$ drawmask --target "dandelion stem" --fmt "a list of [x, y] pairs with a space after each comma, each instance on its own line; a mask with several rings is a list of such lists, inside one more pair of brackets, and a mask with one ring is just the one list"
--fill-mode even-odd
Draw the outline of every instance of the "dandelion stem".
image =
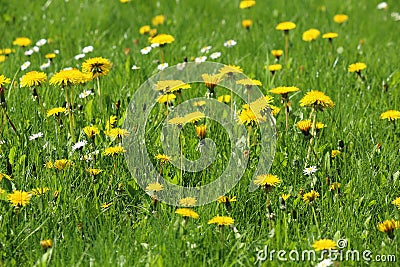
[[321, 237], [321, 234], [317, 218], [315, 211], [314, 206], [311, 206], [313, 214], [313, 215], [317, 229], [318, 233], [318, 236]]
[[73, 142], [75, 143], [76, 139], [75, 140], [74, 127], [73, 118], [72, 109], [71, 102], [70, 104], [68, 93], [68, 88], [71, 88], [69, 87], [63, 89], [65, 89], [65, 95], [67, 108], [69, 120], [70, 129], [70, 133], [72, 141]]
[[287, 65], [289, 57], [289, 32], [287, 31], [285, 31], [285, 65]]
[[284, 99], [285, 112], [286, 120], [286, 132], [288, 131], [288, 127], [289, 113], [289, 104], [287, 99]]
[[101, 94], [100, 79], [98, 75], [96, 79], [97, 81], [97, 86], [99, 101], [100, 110], [102, 111], [102, 101]]
[[317, 113], [315, 109], [313, 108], [310, 115], [314, 118], [313, 119], [311, 131], [311, 136], [308, 151], [306, 159], [306, 166], [308, 165], [308, 161], [312, 150], [313, 144], [314, 139], [316, 134], [316, 117]]

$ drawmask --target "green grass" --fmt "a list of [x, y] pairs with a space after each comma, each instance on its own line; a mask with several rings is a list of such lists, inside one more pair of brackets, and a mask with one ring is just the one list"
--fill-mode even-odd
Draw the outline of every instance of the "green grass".
[[[0, 129], [0, 139], [6, 142], [0, 146], [0, 172], [11, 176], [14, 180], [1, 179], [0, 185], [6, 192], [0, 196], [0, 266], [42, 265], [57, 266], [148, 266], [257, 266], [257, 251], [267, 245], [270, 250], [309, 250], [317, 239], [348, 239], [348, 249], [373, 251], [373, 255], [392, 254], [399, 260], [397, 229], [393, 240], [377, 230], [377, 224], [387, 219], [400, 220], [399, 210], [390, 202], [400, 196], [399, 170], [399, 127], [380, 119], [380, 113], [390, 109], [400, 110], [399, 66], [398, 55], [400, 23], [393, 20], [389, 13], [400, 10], [400, 3], [388, 0], [389, 10], [376, 10], [377, 1], [258, 1], [256, 6], [247, 10], [239, 10], [239, 1], [133, 1], [123, 4], [118, 1], [5, 1], [0, 8], [1, 48], [11, 47], [17, 49], [0, 66], [0, 73], [14, 80], [15, 84], [4, 86], [8, 114], [15, 125], [17, 134], [5, 120]], [[154, 213], [152, 199], [136, 183], [128, 168], [123, 156], [109, 157], [101, 155], [104, 149], [117, 144], [102, 133], [80, 151], [73, 152], [68, 116], [61, 114], [62, 126], [52, 117], [47, 117], [28, 89], [19, 87], [19, 78], [28, 71], [37, 70], [46, 61], [44, 55], [57, 49], [61, 52], [44, 72], [50, 77], [59, 70], [68, 67], [80, 68], [85, 58], [99, 56], [109, 59], [114, 65], [109, 74], [101, 79], [103, 111], [96, 95], [83, 99], [77, 97], [80, 92], [96, 87], [94, 81], [75, 87], [75, 104], [76, 136], [78, 140], [88, 140], [81, 128], [93, 124], [104, 130], [108, 116], [118, 115], [117, 126], [122, 127], [126, 110], [137, 88], [157, 71], [160, 55], [157, 49], [144, 56], [139, 50], [149, 45], [147, 37], [139, 34], [139, 27], [151, 23], [151, 17], [166, 14], [166, 23], [156, 27], [159, 33], [167, 33], [175, 36], [175, 41], [165, 47], [165, 59], [171, 66], [200, 55], [202, 46], [213, 45], [211, 52], [220, 51], [223, 55], [214, 62], [241, 65], [245, 74], [262, 82], [263, 93], [277, 86], [297, 86], [302, 90], [292, 96], [288, 132], [285, 131], [285, 117], [283, 108], [277, 117], [276, 155], [270, 171], [283, 181], [267, 195], [275, 217], [268, 220], [266, 206], [267, 199], [264, 190], [247, 191], [259, 158], [259, 144], [251, 148], [248, 168], [240, 181], [228, 195], [237, 197], [229, 214], [224, 206], [215, 202], [194, 208], [201, 218], [186, 223], [175, 212], [176, 208], [159, 202]], [[336, 103], [335, 108], [318, 113], [318, 120], [327, 125], [316, 138], [315, 154], [308, 165], [317, 165], [316, 184], [312, 187], [310, 178], [303, 175], [309, 142], [295, 126], [298, 121], [309, 116], [310, 110], [299, 106], [299, 100], [310, 90], [322, 90]], [[226, 132], [220, 125], [208, 119], [202, 119], [207, 126], [207, 137], [215, 141], [218, 153], [216, 160], [203, 173], [186, 173], [180, 180], [180, 170], [168, 163], [162, 168], [166, 180], [187, 185], [206, 184], [217, 178], [227, 165], [231, 152]], [[273, 63], [271, 49], [284, 49], [284, 35], [274, 29], [280, 21], [294, 21], [298, 27], [290, 32], [290, 59], [273, 78], [263, 67]], [[147, 149], [152, 156], [162, 152], [161, 127], [165, 109], [157, 104], [146, 130]], [[28, 205], [19, 209], [12, 207], [6, 196], [14, 190], [28, 191], [37, 187], [51, 188], [45, 195], [32, 197]], [[36, 89], [47, 109], [64, 105], [65, 97], [61, 89], [46, 83]], [[302, 32], [310, 28], [317, 28], [323, 33], [330, 31], [338, 32], [339, 37], [333, 40], [334, 54], [330, 60], [328, 41], [321, 38], [311, 43], [301, 41]], [[197, 138], [193, 125], [184, 126], [184, 154], [192, 160], [200, 157]], [[29, 58], [23, 52], [28, 49], [11, 45], [18, 36], [30, 37], [34, 43], [41, 38], [52, 39]], [[216, 214], [232, 216], [240, 236], [236, 235], [231, 227], [220, 229], [206, 223]], [[302, 202], [299, 191], [317, 190], [321, 194], [313, 206], [316, 218], [311, 207]], [[63, 158], [73, 161], [74, 165], [63, 171], [45, 168], [44, 163]], [[365, 61], [364, 82], [347, 71], [348, 64]], [[281, 262], [275, 257], [274, 261], [266, 260], [262, 266], [315, 266], [317, 262]], [[181, 95], [185, 99], [203, 96], [207, 89], [201, 84], [195, 84]], [[330, 192], [326, 179], [342, 183], [339, 196]], [[338, 13], [348, 14], [349, 20], [343, 25], [334, 24], [332, 17]], [[95, 50], [83, 59], [75, 60], [74, 56], [90, 44]], [[95, 150], [101, 151], [96, 161], [85, 162], [79, 158]], [[330, 158], [331, 150], [337, 149], [339, 140], [344, 142], [343, 152], [335, 159]], [[104, 170], [95, 181], [87, 171], [90, 166]], [[291, 193], [285, 209], [280, 208], [279, 196], [284, 193]], [[40, 247], [40, 240], [51, 239], [54, 246], [46, 252]], [[338, 266], [365, 266], [366, 262], [338, 261]], [[253, 19], [250, 31], [241, 28], [241, 19]], [[30, 142], [28, 136], [41, 131], [45, 137]], [[229, 39], [237, 40], [237, 46], [226, 48], [223, 44]], [[20, 65], [29, 60], [32, 64], [26, 71], [20, 71]], [[216, 87], [217, 96], [227, 94], [226, 90]], [[281, 107], [280, 99], [275, 95], [273, 105]], [[107, 209], [100, 208], [104, 202], [113, 204]], [[135, 63], [141, 70], [130, 70]], [[52, 196], [57, 189], [60, 193], [56, 199]], [[154, 168], [159, 169], [158, 163], [154, 160]], [[369, 266], [380, 266], [376, 261]]]

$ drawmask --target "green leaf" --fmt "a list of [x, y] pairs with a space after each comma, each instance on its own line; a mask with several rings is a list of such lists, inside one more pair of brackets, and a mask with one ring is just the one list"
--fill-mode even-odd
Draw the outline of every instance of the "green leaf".
[[93, 115], [93, 100], [89, 100], [85, 106], [85, 114], [88, 122], [92, 121]]
[[9, 154], [8, 159], [9, 157], [9, 161], [11, 165], [14, 165], [15, 161], [15, 159], [17, 148], [16, 146], [15, 146], [11, 148]]

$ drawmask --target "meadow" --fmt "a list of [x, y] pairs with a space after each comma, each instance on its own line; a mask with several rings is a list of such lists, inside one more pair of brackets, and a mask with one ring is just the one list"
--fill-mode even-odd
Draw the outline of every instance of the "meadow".
[[[3, 1], [0, 10], [0, 115], [0, 266], [393, 266], [397, 266], [400, 256], [398, 245], [400, 230], [400, 128], [400, 68], [399, 61], [400, 3], [396, 1], [329, 1], [315, 0], [293, 1], [189, 1], [49, 0], [32, 1]], [[246, 163], [242, 174], [238, 169], [229, 172], [232, 179], [239, 178], [232, 190], [208, 203], [211, 196], [187, 196], [166, 204], [168, 184], [190, 187], [204, 186], [216, 181], [230, 165], [233, 154]], [[234, 110], [224, 115], [236, 126], [246, 129], [246, 137], [238, 143], [230, 139], [226, 126], [205, 114], [217, 113], [210, 100]], [[217, 68], [200, 73], [198, 82], [165, 82], [166, 74], [206, 64]], [[136, 110], [130, 105], [140, 102], [136, 93], [142, 84], [149, 85], [149, 98], [156, 96], [151, 109]], [[179, 150], [177, 155], [168, 154], [163, 128], [174, 124], [180, 131], [173, 137]], [[182, 154], [187, 160], [208, 161], [208, 166], [197, 173], [180, 169]], [[203, 98], [189, 103], [199, 112], [186, 117], [179, 105], [194, 98]], [[212, 163], [202, 151], [212, 139], [216, 153]], [[139, 145], [148, 152], [148, 161], [141, 157], [132, 157]], [[247, 97], [261, 91], [262, 98], [239, 97], [238, 89]], [[149, 115], [143, 123], [135, 122], [142, 112]], [[139, 128], [145, 136], [135, 143]], [[273, 131], [263, 136], [262, 125]], [[316, 256], [303, 259], [304, 251]], [[268, 146], [273, 157], [262, 149]], [[163, 176], [162, 183], [153, 172]]]

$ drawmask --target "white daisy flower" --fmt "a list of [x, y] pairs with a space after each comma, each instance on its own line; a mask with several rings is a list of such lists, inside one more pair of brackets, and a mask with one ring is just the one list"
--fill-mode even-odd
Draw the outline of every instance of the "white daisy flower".
[[148, 46], [140, 50], [141, 54], [145, 55], [146, 54], [151, 53], [149, 52], [153, 49], [152, 48], [151, 46]]
[[75, 150], [83, 148], [87, 143], [87, 141], [85, 140], [81, 141], [80, 141], [76, 143], [72, 146], [72, 150], [75, 151]]
[[30, 56], [35, 52], [31, 49], [30, 49], [24, 52], [25, 57], [26, 56]]
[[35, 46], [31, 49], [35, 52], [39, 52], [39, 47], [37, 46]]
[[74, 57], [76, 61], [77, 60], [78, 60], [85, 57], [85, 54], [81, 53], [83, 54], [79, 54]]
[[200, 57], [196, 57], [195, 59], [195, 63], [201, 63], [206, 61], [207, 59], [207, 57], [206, 56], [202, 56]]
[[221, 55], [221, 53], [219, 52], [215, 52], [211, 54], [210, 57], [212, 59], [216, 59], [220, 57]]
[[318, 170], [316, 167], [317, 166], [309, 166], [311, 167], [306, 167], [303, 171], [304, 175], [310, 175], [314, 173]]
[[334, 262], [330, 259], [324, 259], [324, 260], [320, 262], [315, 266], [318, 267], [327, 267], [332, 265], [333, 263]]
[[225, 42], [224, 41], [224, 46], [230, 48], [236, 45], [238, 43], [236, 41], [231, 39], [232, 40], [229, 40]]
[[183, 63], [178, 63], [176, 66], [177, 70], [178, 70], [182, 71], [185, 67], [186, 66], [186, 62], [181, 62]]
[[1, 145], [5, 144], [5, 140], [0, 140], [0, 145]]
[[161, 63], [163, 64], [159, 64], [157, 68], [158, 68], [158, 70], [162, 71], [168, 67], [169, 66], [168, 63]]
[[40, 68], [42, 70], [47, 68], [50, 67], [51, 62], [49, 60], [48, 62], [41, 65]]
[[57, 49], [53, 51], [55, 54], [59, 54], [60, 53], [58, 49]]
[[24, 62], [21, 66], [21, 71], [23, 71], [27, 69], [31, 64], [31, 62], [29, 61]]
[[135, 65], [134, 64], [131, 68], [133, 70], [137, 70], [141, 68]]
[[153, 48], [159, 47], [161, 45], [158, 43], [152, 43], [151, 46]]
[[200, 51], [202, 53], [208, 53], [212, 47], [213, 46], [204, 46], [206, 47], [202, 47]]
[[35, 140], [39, 138], [43, 137], [43, 133], [41, 132], [37, 132], [39, 133], [33, 134], [30, 136], [29, 135], [29, 139], [30, 141]]
[[93, 46], [87, 46], [82, 49], [82, 53], [84, 53], [85, 54], [93, 51]]
[[392, 14], [391, 12], [391, 16], [395, 21], [399, 21], [400, 19], [400, 14], [397, 12], [393, 12]]
[[87, 90], [83, 91], [83, 92], [79, 94], [79, 98], [83, 99], [91, 95], [95, 95], [94, 94], [91, 90]]
[[383, 9], [387, 9], [388, 8], [388, 4], [386, 2], [382, 2], [377, 5], [377, 9], [382, 10]]
[[36, 42], [36, 46], [42, 46], [46, 44], [47, 42], [47, 40], [45, 39], [41, 39]]

